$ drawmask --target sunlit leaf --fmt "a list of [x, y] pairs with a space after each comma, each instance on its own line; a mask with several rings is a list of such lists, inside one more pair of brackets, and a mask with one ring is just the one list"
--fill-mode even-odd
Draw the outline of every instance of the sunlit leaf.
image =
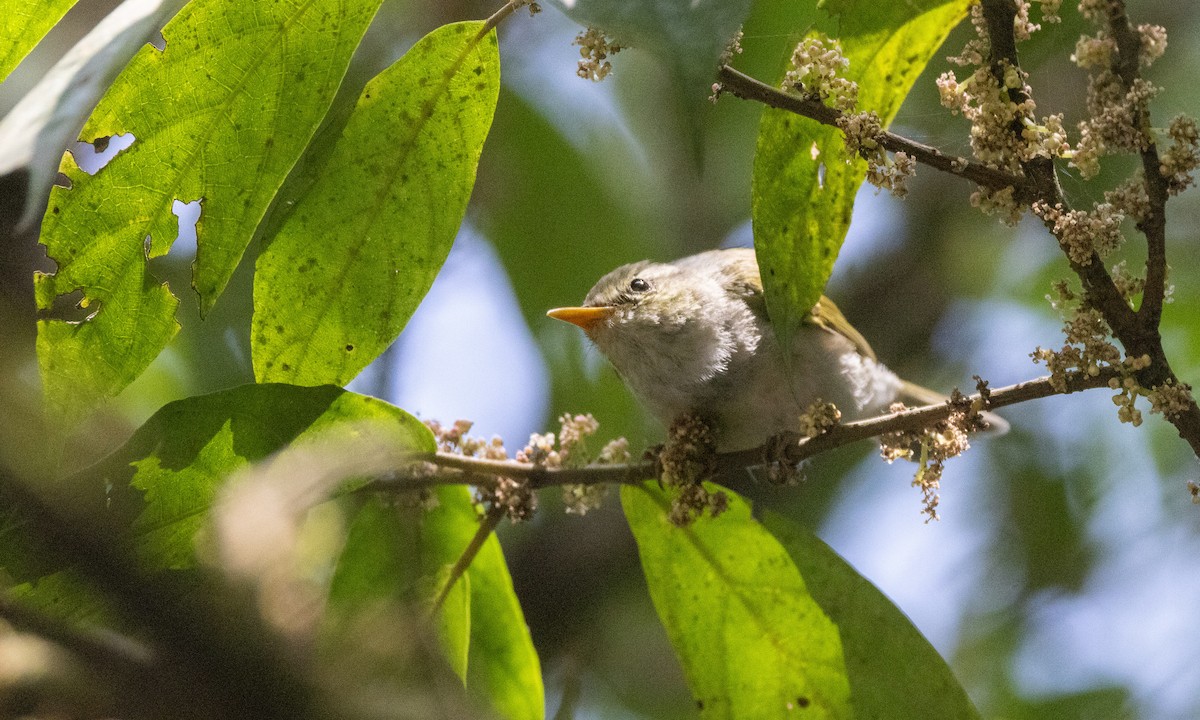
[[407, 413], [380, 400], [352, 393], [331, 386], [310, 388], [269, 384], [247, 386], [170, 403], [153, 416], [126, 444], [99, 467], [95, 480], [112, 488], [114, 510], [125, 512], [136, 510], [132, 524], [140, 555], [151, 568], [182, 568], [194, 565], [194, 539], [218, 490], [228, 476], [300, 439], [317, 436], [340, 422], [372, 422], [380, 432], [391, 432], [395, 446], [418, 451], [433, 450], [432, 436], [424, 425]]
[[76, 0], [9, 0], [0, 13], [0, 81], [5, 78], [74, 4]]
[[6, 195], [4, 207], [0, 212], [0, 235], [10, 235], [15, 227], [23, 232], [42, 214], [64, 151], [77, 137], [80, 128], [114, 78], [138, 50], [152, 40], [166, 22], [187, 0], [125, 0], [94, 27], [51, 67], [0, 121], [0, 195]]
[[837, 628], [810, 595], [805, 582], [786, 550], [751, 516], [749, 505], [739, 497], [731, 497], [728, 510], [716, 519], [704, 517], [684, 529], [674, 526], [667, 517], [670, 501], [665, 492], [650, 484], [621, 488], [622, 505], [636, 540], [652, 599], [680, 661], [703, 718], [789, 717], [793, 712], [816, 718], [851, 718], [850, 689]]
[[[865, 176], [866, 163], [857, 157], [848, 161], [841, 131], [781, 110], [766, 108], [761, 119], [753, 173], [752, 214], [756, 249], [771, 319], [786, 348], [788, 340], [818, 300], [829, 277], [848, 228], [855, 196]], [[859, 85], [858, 109], [877, 112], [886, 128], [931, 56], [965, 14], [969, 0], [927, 0], [923, 2], [866, 4], [847, 1], [825, 5], [836, 16], [816, 18], [817, 28], [838, 39], [850, 64], [845, 75]]]
[[347, 383], [395, 339], [431, 285], [454, 240], [473, 187], [478, 160], [491, 123], [499, 91], [499, 59], [496, 36], [479, 21], [446, 25], [422, 39], [404, 57], [367, 84], [323, 172], [298, 200], [294, 210], [256, 262], [252, 348], [256, 377], [263, 381], [286, 381], [304, 384]]
[[165, 52], [146, 45], [119, 76], [82, 131], [87, 140], [132, 132], [136, 142], [94, 177], [86, 176], [68, 156], [61, 167], [74, 187], [52, 191], [41, 238], [59, 271], [37, 278], [38, 307], [50, 310], [57, 296], [82, 290], [88, 318], [78, 324], [52, 318], [39, 322], [38, 350], [48, 403], [63, 417], [75, 419], [102, 399], [120, 391], [148, 365], [175, 333], [176, 298], [149, 274], [147, 259], [166, 254], [177, 236], [179, 222], [172, 212], [174, 200], [203, 202], [193, 280], [203, 310], [210, 308], [227, 282], [277, 189], [316, 129], [336, 92], [351, 56], [381, 0], [324, 0], [251, 3], [193, 0], [164, 30]]
[[815, 535], [777, 513], [766, 512], [763, 522], [792, 558], [812, 596], [839, 629], [849, 678], [854, 716], [857, 720], [923, 720], [927, 718], [974, 720], [980, 716], [942, 657], [893, 603]]

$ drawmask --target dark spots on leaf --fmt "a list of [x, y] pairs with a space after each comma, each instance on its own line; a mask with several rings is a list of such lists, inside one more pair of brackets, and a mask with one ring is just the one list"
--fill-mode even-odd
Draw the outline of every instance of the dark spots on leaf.
[[53, 206], [51, 210], [52, 214], [58, 215], [61, 211], [60, 207], [56, 206]]
[[281, 365], [281, 370], [285, 372], [289, 372], [292, 369], [289, 363], [284, 363], [282, 364]]
[[776, 275], [776, 271], [774, 267], [768, 268], [768, 272], [771, 277], [775, 277]]
[[409, 175], [405, 173], [400, 175], [400, 182], [403, 183], [408, 183], [409, 179]]
[[347, 344], [345, 347], [346, 352], [352, 352], [355, 350], [355, 346], [352, 344]]
[[466, 94], [464, 94], [459, 96], [458, 100], [462, 103], [468, 103], [470, 100], [470, 95]]
[[796, 697], [796, 705], [802, 709], [809, 707], [811, 702], [808, 698], [803, 696]]
[[364, 99], [368, 100], [371, 99], [371, 95], [368, 91], [367, 93], [364, 93]]
[[269, 148], [273, 147], [274, 143], [273, 137], [267, 137], [264, 142], [264, 147]]
[[699, 699], [696, 700], [696, 705], [698, 710], [703, 711], [705, 706], [703, 700]]
[[473, 73], [477, 76], [481, 76], [484, 71], [483, 65], [479, 65], [473, 68]]
[[481, 81], [475, 84], [475, 88], [477, 92], [485, 92], [488, 86], [486, 82]]
[[280, 325], [276, 325], [274, 328], [277, 333], [282, 334], [284, 333], [284, 326]]
[[828, 246], [822, 247], [822, 254], [824, 258], [829, 258], [832, 253], [832, 248]]

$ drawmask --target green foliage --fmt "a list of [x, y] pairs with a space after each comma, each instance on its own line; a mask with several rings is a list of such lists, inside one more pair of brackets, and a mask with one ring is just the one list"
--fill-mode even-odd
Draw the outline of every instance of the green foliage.
[[180, 569], [195, 566], [195, 539], [220, 488], [229, 476], [295, 443], [307, 442], [348, 423], [369, 423], [398, 447], [422, 452], [434, 449], [432, 436], [421, 422], [388, 403], [330, 386], [308, 388], [278, 384], [250, 385], [169, 403], [144, 424], [124, 446], [87, 475], [93, 488], [114, 488], [105, 500], [111, 511], [130, 518], [135, 545], [144, 563], [152, 569]]
[[[480, 525], [467, 489], [460, 486], [438, 487], [433, 494], [434, 506], [429, 509], [393, 502], [369, 501], [357, 512], [335, 573], [330, 593], [331, 611], [336, 619], [383, 604], [394, 607], [413, 606], [428, 610], [448, 579], [450, 569], [460, 557]], [[498, 542], [494, 536], [488, 539], [463, 576], [451, 588], [437, 616], [438, 633], [449, 662], [475, 697], [492, 708], [500, 717], [514, 719], [542, 719], [544, 711], [543, 689], [539, 663]]]
[[0, 16], [0, 81], [6, 78], [9, 74], [43, 37], [75, 3], [76, 0], [12, 0], [6, 3]]
[[257, 260], [254, 291], [255, 309], [252, 338], [255, 373], [259, 381], [286, 381], [304, 384], [347, 383], [395, 339], [431, 285], [454, 240], [474, 184], [476, 168], [490, 126], [499, 91], [500, 70], [496, 34], [479, 21], [443, 26], [421, 40], [404, 57], [367, 84], [323, 172], [298, 200], [296, 208]]
[[702, 518], [686, 528], [675, 527], [668, 518], [670, 496], [650, 484], [622, 487], [622, 505], [635, 536], [652, 599], [681, 662], [702, 718], [782, 717], [802, 710], [807, 717], [852, 718], [850, 688], [837, 627], [811, 596], [800, 573], [783, 546], [751, 517], [749, 504], [734, 496], [727, 511], [718, 518]]
[[763, 524], [784, 547], [798, 569], [814, 599], [839, 629], [850, 684], [854, 717], [860, 720], [895, 720], [935, 718], [975, 720], [979, 715], [944, 660], [896, 606], [815, 535], [779, 514], [767, 511]]
[[[854, 200], [866, 172], [866, 163], [857, 157], [847, 159], [841, 130], [784, 111], [766, 108], [760, 124], [753, 176], [752, 213], [756, 249], [770, 315], [784, 346], [821, 296], [848, 229]], [[863, 7], [847, 2], [825, 4], [834, 17], [811, 16], [817, 28], [837, 38], [850, 64], [845, 76], [859, 85], [857, 110], [877, 112], [884, 127], [891, 122], [908, 92], [935, 51], [966, 12], [967, 0], [930, 0], [920, 3], [881, 3]]]
[[746, 0], [555, 0], [549, 0], [579, 23], [600, 29], [622, 46], [642, 49], [654, 55], [662, 62], [671, 78], [676, 102], [685, 110], [684, 117], [691, 121], [688, 130], [694, 150], [699, 149], [701, 140], [698, 116], [714, 79], [719, 58], [748, 15], [751, 3]]
[[194, 0], [164, 30], [165, 52], [145, 45], [113, 85], [83, 129], [85, 139], [132, 133], [137, 141], [94, 178], [84, 175], [69, 157], [61, 167], [74, 187], [54, 189], [43, 224], [42, 240], [59, 271], [37, 277], [38, 307], [50, 310], [57, 296], [81, 290], [90, 317], [79, 324], [51, 318], [39, 322], [38, 354], [48, 404], [64, 419], [72, 421], [135, 379], [176, 333], [176, 297], [149, 273], [147, 260], [167, 254], [178, 232], [172, 202], [202, 200], [204, 213], [197, 226], [198, 248], [193, 280], [203, 311], [210, 308], [226, 284], [275, 193], [324, 116], [354, 51], [381, 0], [246, 3]]

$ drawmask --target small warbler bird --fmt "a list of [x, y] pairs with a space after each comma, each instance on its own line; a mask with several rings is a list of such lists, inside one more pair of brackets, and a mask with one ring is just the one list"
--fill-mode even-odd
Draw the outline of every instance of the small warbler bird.
[[793, 340], [785, 358], [768, 319], [761, 278], [753, 249], [739, 248], [705, 252], [668, 263], [644, 261], [621, 266], [600, 279], [579, 307], [556, 308], [546, 314], [581, 327], [649, 411], [667, 426], [683, 413], [694, 412], [710, 423], [720, 452], [755, 448], [782, 431], [799, 429], [799, 417], [818, 401], [833, 403], [842, 413], [843, 422], [881, 413], [897, 399], [921, 404], [944, 402], [942, 394], [903, 381], [878, 361], [868, 343], [831, 301], [822, 296]]

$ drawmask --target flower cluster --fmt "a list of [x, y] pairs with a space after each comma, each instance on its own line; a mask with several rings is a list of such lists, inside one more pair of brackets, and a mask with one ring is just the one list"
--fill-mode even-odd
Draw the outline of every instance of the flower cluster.
[[[1120, 60], [1118, 44], [1107, 27], [1108, 18], [1105, 3], [1086, 0], [1080, 3], [1080, 12], [1100, 26], [1093, 35], [1085, 35], [1078, 40], [1072, 59], [1079, 67], [1090, 70], [1087, 99], [1089, 117], [1078, 124], [1081, 136], [1071, 161], [1085, 179], [1095, 176], [1099, 170], [1099, 158], [1111, 152], [1140, 152], [1148, 148], [1153, 141], [1149, 126], [1147, 103], [1160, 89], [1144, 79], [1138, 78], [1127, 84], [1115, 70]], [[1140, 66], [1148, 66], [1165, 52], [1167, 41], [1165, 30], [1161, 26], [1142, 24], [1135, 29], [1140, 41], [1138, 60]]]
[[530, 16], [534, 16], [542, 11], [542, 9], [538, 2], [534, 0], [516, 0], [514, 9], [518, 9], [521, 7], [528, 7]]
[[[514, 523], [530, 519], [537, 506], [537, 499], [527, 481], [500, 476], [491, 476], [477, 486], [475, 494], [476, 502], [486, 514], [499, 509]], [[504, 460], [508, 457], [502, 441], [497, 435], [488, 441], [468, 435], [473, 423], [466, 420], [458, 420], [449, 427], [443, 426], [436, 420], [427, 420], [425, 424], [433, 433], [442, 452], [451, 453], [494, 460]]]
[[672, 523], [680, 527], [687, 526], [706, 512], [715, 517], [727, 509], [728, 497], [724, 492], [709, 492], [702, 482], [712, 476], [715, 467], [716, 451], [715, 437], [709, 424], [695, 414], [685, 414], [676, 419], [669, 428], [667, 441], [658, 457], [662, 468], [662, 480], [668, 486], [678, 490], [678, 495], [673, 499], [669, 517]]
[[828, 431], [840, 422], [842, 414], [834, 404], [825, 402], [819, 399], [810, 405], [804, 413], [800, 415], [798, 427], [800, 434], [810, 438], [816, 437]]
[[1137, 397], [1145, 393], [1132, 373], [1149, 365], [1149, 356], [1143, 356], [1139, 358], [1128, 358], [1124, 364], [1126, 374], [1121, 378], [1112, 378], [1109, 382], [1109, 387], [1119, 393], [1111, 398], [1118, 409], [1118, 418], [1120, 422], [1130, 424], [1136, 427], [1140, 426], [1143, 420], [1142, 413], [1136, 406]]
[[1107, 202], [1096, 204], [1091, 212], [1079, 210], [1064, 211], [1061, 204], [1051, 206], [1043, 202], [1035, 202], [1031, 209], [1047, 224], [1070, 259], [1080, 265], [1090, 265], [1094, 254], [1104, 258], [1118, 247], [1124, 239], [1119, 228], [1125, 217], [1123, 212]]
[[1147, 394], [1151, 404], [1151, 413], [1160, 413], [1169, 420], [1180, 415], [1188, 410], [1194, 402], [1191, 386], [1186, 384], [1173, 381], [1169, 381], [1149, 390]]
[[480, 486], [476, 489], [476, 501], [486, 513], [498, 511], [515, 523], [529, 520], [537, 508], [537, 497], [530, 487], [528, 481], [501, 476], [497, 476], [491, 484]]
[[877, 113], [869, 112], [847, 113], [837, 118], [837, 125], [843, 132], [847, 152], [862, 157], [868, 164], [866, 180], [880, 189], [886, 189], [898, 198], [907, 195], [907, 181], [915, 174], [916, 162], [910, 155], [901, 151], [889, 158], [881, 143], [884, 132]]
[[507, 459], [507, 452], [500, 437], [495, 435], [488, 441], [467, 434], [473, 425], [472, 421], [460, 419], [447, 427], [442, 425], [438, 420], [425, 420], [425, 424], [433, 434], [441, 451], [468, 456], [502, 460]]
[[[954, 411], [948, 418], [935, 424], [931, 427], [885, 434], [880, 439], [882, 457], [890, 463], [898, 459], [914, 460], [918, 465], [911, 485], [920, 489], [926, 522], [939, 519], [938, 511], [940, 484], [946, 460], [960, 455], [969, 448], [968, 432], [979, 427], [979, 415], [968, 406]], [[890, 412], [897, 413], [906, 409], [903, 403], [893, 403], [889, 408]], [[955, 394], [959, 400], [963, 400], [961, 395]]]
[[578, 34], [573, 44], [580, 46], [580, 54], [582, 59], [578, 61], [577, 76], [597, 82], [602, 80], [612, 72], [612, 66], [608, 58], [624, 48], [608, 38], [604, 32], [594, 27], [588, 27], [585, 31]]
[[1174, 118], [1169, 125], [1168, 133], [1173, 143], [1160, 155], [1160, 174], [1167, 179], [1169, 192], [1176, 195], [1194, 184], [1193, 171], [1200, 166], [1200, 136], [1195, 119], [1181, 115]]
[[828, 104], [843, 112], [853, 112], [857, 102], [858, 85], [841, 75], [849, 65], [849, 61], [843, 56], [840, 44], [837, 40], [816, 35], [805, 38], [797, 45], [791, 58], [791, 68], [785, 75], [782, 88], [785, 92], [793, 92], [805, 98]]

